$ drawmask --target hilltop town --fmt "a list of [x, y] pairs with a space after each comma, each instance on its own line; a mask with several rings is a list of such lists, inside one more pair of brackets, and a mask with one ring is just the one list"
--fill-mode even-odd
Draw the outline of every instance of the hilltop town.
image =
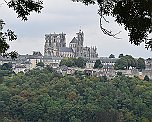
[[80, 30], [72, 40], [70, 41], [69, 46], [66, 46], [66, 38], [64, 33], [57, 34], [53, 33], [45, 35], [44, 54], [40, 52], [34, 51], [32, 55], [27, 54], [25, 55], [18, 55], [17, 58], [13, 59], [9, 57], [0, 57], [0, 106], [1, 111], [0, 118], [0, 122], [67, 122], [132, 122], [138, 121], [145, 122], [151, 122], [152, 118], [151, 104], [152, 88], [152, 58], [145, 59], [141, 58], [135, 58], [129, 55], [120, 54], [117, 59], [112, 53], [109, 57], [99, 57], [95, 46], [88, 47], [83, 45], [84, 41], [84, 33]]
[[[77, 35], [70, 41], [68, 48], [66, 45], [66, 34], [62, 33], [56, 34], [57, 33], [46, 34], [45, 37], [44, 51], [44, 55], [40, 52], [33, 51], [32, 55], [27, 54], [25, 55], [18, 55], [17, 59], [12, 59], [8, 57], [0, 57], [0, 65], [5, 65], [3, 64], [9, 63], [12, 65], [12, 69], [15, 73], [22, 72], [26, 72], [35, 68], [42, 68], [46, 66], [49, 66], [64, 75], [67, 74], [73, 75], [76, 71], [80, 71], [88, 75], [102, 76], [106, 76], [110, 78], [116, 76], [116, 74], [120, 73], [120, 72], [125, 75], [130, 77], [137, 76], [143, 78], [147, 75], [151, 80], [152, 78], [152, 58], [144, 59], [145, 68], [141, 69], [137, 68], [134, 66], [130, 66], [127, 68], [122, 69], [120, 68], [116, 69], [115, 66], [116, 62], [121, 58], [109, 57], [99, 57], [98, 55], [96, 46], [90, 46], [92, 47], [84, 46], [84, 34], [82, 30], [79, 30], [79, 32], [75, 34]], [[62, 64], [60, 63], [65, 59], [78, 59], [80, 58], [85, 60], [85, 66], [81, 67], [77, 66], [68, 66], [65, 64], [60, 65]], [[95, 64], [97, 60], [101, 62], [102, 67], [94, 67]], [[43, 64], [42, 66], [38, 64]]]

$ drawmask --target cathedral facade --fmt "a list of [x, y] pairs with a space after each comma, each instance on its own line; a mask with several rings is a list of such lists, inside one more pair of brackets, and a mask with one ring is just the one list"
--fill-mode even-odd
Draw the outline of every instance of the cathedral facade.
[[61, 57], [66, 58], [64, 57], [72, 58], [77, 57], [75, 58], [80, 57], [89, 59], [92, 58], [97, 58], [98, 56], [97, 52], [97, 48], [95, 47], [88, 47], [83, 45], [84, 41], [84, 34], [81, 30], [77, 33], [77, 36], [73, 38], [71, 42], [69, 43], [69, 47], [66, 47], [66, 38], [64, 33], [59, 34], [53, 33], [55, 34], [46, 34], [45, 37], [44, 54], [44, 56], [59, 57]]

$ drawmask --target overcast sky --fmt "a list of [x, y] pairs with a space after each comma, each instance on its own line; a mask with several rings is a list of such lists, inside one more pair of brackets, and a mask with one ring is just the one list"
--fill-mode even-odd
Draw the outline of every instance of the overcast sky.
[[40, 14], [32, 13], [28, 18], [28, 22], [23, 22], [20, 18], [16, 18], [17, 14], [12, 10], [8, 8], [5, 4], [3, 0], [0, 0], [0, 4], [3, 3], [0, 7], [0, 17], [4, 20], [6, 24], [5, 29], [10, 29], [15, 31], [18, 36], [17, 40], [10, 43], [10, 50], [15, 50], [21, 54], [32, 54], [33, 51], [39, 51], [43, 53], [45, 40], [44, 38], [45, 34], [54, 33], [60, 33], [62, 32], [66, 34], [67, 47], [72, 39], [80, 29], [84, 32], [85, 39], [84, 40], [84, 46], [96, 46], [98, 53], [100, 57], [106, 56], [108, 57], [112, 52], [116, 57], [121, 53], [125, 54], [129, 54], [135, 57], [141, 57], [145, 58], [152, 57], [152, 51], [145, 49], [143, 45], [137, 47], [129, 43], [128, 35], [126, 31], [124, 31], [123, 27], [117, 25], [111, 18], [107, 18], [111, 24], [103, 23], [106, 28], [111, 30], [115, 33], [122, 31], [118, 36], [123, 39], [115, 39], [106, 35], [104, 35], [100, 29], [99, 24], [99, 15], [97, 14], [98, 10], [98, 5], [92, 5], [86, 6], [81, 3], [75, 3], [70, 0], [44, 0], [44, 8]]

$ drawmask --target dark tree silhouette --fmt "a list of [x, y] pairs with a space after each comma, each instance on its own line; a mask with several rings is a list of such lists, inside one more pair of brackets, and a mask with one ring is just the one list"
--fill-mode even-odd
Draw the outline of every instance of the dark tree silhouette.
[[149, 77], [146, 75], [144, 78], [145, 81], [149, 81]]
[[98, 13], [100, 16], [100, 25], [102, 32], [110, 36], [117, 38], [116, 35], [118, 34], [113, 34], [111, 30], [108, 30], [103, 27], [102, 22], [103, 21], [110, 22], [104, 18], [107, 16], [111, 16], [114, 17], [116, 22], [120, 25], [123, 25], [125, 30], [129, 31], [128, 36], [130, 37], [129, 42], [130, 40], [131, 44], [137, 45], [137, 46], [141, 44], [142, 42], [145, 43], [145, 47], [148, 49], [152, 49], [152, 38], [149, 38], [150, 33], [151, 35], [152, 29], [152, 0], [97, 0], [97, 2], [93, 1], [95, 0], [71, 0], [77, 2], [82, 2], [87, 5], [91, 4], [95, 4], [97, 3], [99, 5], [99, 9]]
[[[43, 5], [43, 2], [39, 0], [38, 1], [28, 0], [11, 0], [8, 2], [5, 0], [4, 1], [8, 6], [9, 8], [13, 8], [13, 10], [17, 13], [18, 17], [19, 18], [20, 18], [25, 21], [28, 20], [27, 16], [29, 16], [31, 12], [36, 11], [34, 12], [40, 13], [42, 8], [43, 8], [42, 3]], [[0, 56], [12, 56], [10, 57], [14, 58], [18, 55], [17, 54], [15, 51], [13, 51], [9, 53], [7, 51], [9, 48], [9, 43], [8, 45], [7, 40], [12, 41], [17, 39], [17, 37], [14, 33], [14, 32], [9, 29], [5, 33], [3, 30], [5, 24], [3, 20], [2, 19], [1, 17], [0, 20]]]

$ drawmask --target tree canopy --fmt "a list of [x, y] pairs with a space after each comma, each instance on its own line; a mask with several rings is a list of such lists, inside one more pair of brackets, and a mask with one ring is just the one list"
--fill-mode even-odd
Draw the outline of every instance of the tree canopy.
[[[42, 8], [43, 8], [42, 3], [43, 5], [43, 2], [39, 0], [38, 1], [28, 0], [11, 0], [8, 2], [5, 0], [3, 1], [9, 6], [7, 7], [11, 8], [17, 13], [18, 17], [19, 18], [20, 18], [25, 21], [29, 19], [27, 18], [30, 14], [30, 13], [34, 11], [38, 13], [40, 13]], [[9, 44], [7, 43], [8, 39], [10, 41], [16, 40], [17, 38], [17, 37], [14, 33], [14, 32], [9, 29], [5, 32], [3, 31], [5, 23], [2, 19], [1, 17], [0, 20], [0, 56], [12, 56], [10, 57], [15, 58], [17, 55], [18, 54], [14, 51], [13, 51], [9, 53], [7, 51], [9, 48]]]
[[19, 73], [10, 77], [5, 77], [0, 85], [0, 122], [10, 122], [8, 121], [15, 122], [102, 122], [151, 122], [152, 120], [152, 82], [143, 81], [135, 77], [131, 78], [123, 76], [118, 76], [110, 80], [105, 77], [88, 77], [80, 78], [75, 75], [71, 76], [61, 76], [56, 72], [52, 71], [49, 67], [45, 67], [43, 70], [37, 69], [32, 70], [25, 73]]
[[116, 70], [121, 69], [119, 70], [123, 70], [131, 68], [135, 68], [139, 70], [139, 71], [143, 71], [141, 70], [145, 69], [146, 65], [145, 67], [145, 60], [142, 58], [141, 57], [137, 59], [134, 58], [130, 55], [124, 55], [126, 56], [121, 56], [116, 62], [114, 66]]
[[145, 43], [145, 47], [148, 49], [151, 48], [152, 50], [152, 38], [149, 37], [152, 31], [152, 1], [150, 0], [97, 0], [97, 2], [93, 0], [71, 0], [77, 2], [82, 2], [87, 5], [92, 4], [96, 4], [96, 2], [99, 6], [99, 10], [98, 13], [100, 16], [100, 26], [102, 31], [110, 36], [116, 37], [117, 34], [113, 34], [112, 31], [108, 30], [107, 30], [103, 27], [102, 22], [103, 21], [109, 22], [110, 21], [106, 20], [106, 16], [110, 16], [114, 17], [116, 22], [120, 25], [123, 25], [125, 30], [129, 31], [128, 36], [130, 37], [129, 41], [133, 44], [138, 46], [139, 45], [143, 42]]
[[35, 65], [37, 66], [44, 67], [44, 63], [43, 62], [39, 62]]
[[109, 58], [115, 58], [115, 55], [114, 54], [110, 54]]
[[143, 68], [144, 70], [146, 66], [145, 65], [145, 60], [143, 58], [139, 58], [137, 61], [137, 69], [142, 70]]
[[44, 3], [40, 0], [35, 1], [33, 0], [11, 0], [8, 2], [7, 2], [4, 0], [7, 4], [9, 7], [10, 8], [11, 8], [17, 13], [18, 17], [19, 18], [20, 18], [25, 21], [29, 18], [26, 17], [29, 16], [31, 12], [36, 11], [34, 12], [40, 13], [42, 8], [43, 8], [42, 4]]
[[96, 61], [94, 65], [94, 68], [102, 68], [103, 66], [100, 60], [99, 59], [97, 60]]
[[[117, 60], [115, 64], [115, 68], [116, 70], [119, 69], [124, 70], [125, 69], [129, 69], [130, 67], [135, 68], [136, 68], [138, 64], [136, 59], [134, 58], [130, 55], [125, 55], [127, 56], [124, 56]], [[139, 63], [139, 65], [140, 65], [140, 64]]]
[[149, 78], [146, 74], [144, 78], [145, 81], [149, 81]]
[[124, 56], [123, 54], [119, 54], [118, 58], [120, 58]]
[[16, 57], [16, 53], [17, 52], [13, 51], [9, 53], [6, 52], [9, 48], [10, 47], [8, 43], [7, 44], [7, 40], [12, 41], [17, 39], [17, 37], [14, 33], [14, 32], [8, 29], [7, 32], [3, 32], [3, 28], [5, 24], [3, 20], [1, 18], [0, 20], [0, 57], [1, 55], [4, 56], [9, 56]]
[[86, 64], [87, 60], [83, 58], [79, 57], [80, 58], [63, 58], [60, 63], [60, 66], [65, 65], [69, 67], [77, 67], [84, 68]]

